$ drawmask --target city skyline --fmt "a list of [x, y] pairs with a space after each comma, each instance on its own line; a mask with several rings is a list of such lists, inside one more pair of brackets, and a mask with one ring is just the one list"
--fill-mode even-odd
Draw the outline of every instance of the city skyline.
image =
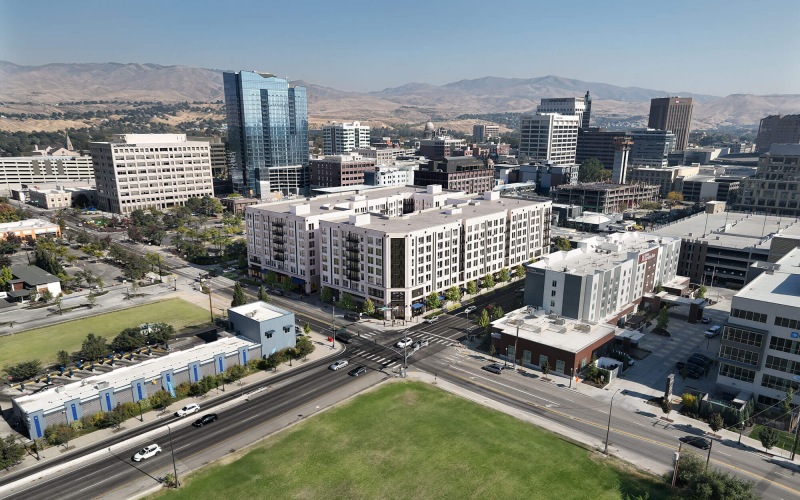
[[[522, 2], [508, 2], [497, 6], [495, 21], [489, 26], [473, 24], [487, 8], [475, 2], [461, 2], [457, 11], [445, 5], [419, 3], [401, 8], [357, 2], [345, 7], [310, 1], [305, 18], [283, 4], [240, 2], [227, 9], [213, 9], [210, 2], [162, 4], [145, 0], [121, 16], [117, 6], [91, 1], [70, 5], [70, 29], [42, 30], [34, 38], [26, 35], [24, 26], [61, 8], [61, 4], [45, 1], [30, 4], [6, 3], [0, 9], [0, 59], [24, 65], [77, 62], [128, 62], [191, 66], [227, 70], [252, 69], [344, 90], [375, 91], [412, 82], [441, 84], [487, 76], [527, 78], [549, 75], [628, 86], [662, 89], [673, 94], [690, 92], [723, 96], [738, 93], [769, 94], [800, 93], [800, 66], [787, 63], [800, 59], [800, 33], [794, 27], [800, 15], [800, 4], [784, 1], [771, 4], [771, 12], [782, 13], [762, 18], [748, 14], [745, 2], [722, 2], [651, 4], [618, 1], [613, 8], [600, 4], [571, 5], [563, 4], [530, 5]], [[461, 30], [474, 25], [475, 34], [468, 36], [436, 36], [451, 27]], [[608, 36], [604, 26], [625, 27]], [[112, 23], [96, 23], [102, 17], [117, 20]], [[658, 29], [668, 30], [664, 35], [654, 36]]]

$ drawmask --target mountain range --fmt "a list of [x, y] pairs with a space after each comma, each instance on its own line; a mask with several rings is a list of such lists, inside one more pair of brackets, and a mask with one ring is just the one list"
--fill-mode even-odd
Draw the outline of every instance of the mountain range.
[[[695, 99], [693, 129], [706, 129], [724, 127], [755, 127], [761, 118], [770, 114], [800, 113], [800, 94], [772, 95], [732, 94], [724, 97], [700, 94], [629, 87], [551, 76], [526, 79], [487, 76], [440, 85], [410, 83], [373, 92], [349, 92], [301, 81], [292, 82], [308, 88], [311, 121], [344, 120], [360, 120], [379, 126], [383, 124], [420, 123], [429, 119], [445, 122], [463, 114], [516, 113], [534, 110], [542, 97], [583, 96], [587, 89], [591, 91], [594, 117], [640, 124], [647, 119], [650, 98], [672, 95], [690, 96]], [[222, 70], [153, 64], [85, 63], [26, 66], [0, 61], [0, 111], [10, 103], [28, 103], [45, 106], [72, 101], [105, 101], [138, 100], [171, 102], [184, 101], [213, 102], [223, 100]]]

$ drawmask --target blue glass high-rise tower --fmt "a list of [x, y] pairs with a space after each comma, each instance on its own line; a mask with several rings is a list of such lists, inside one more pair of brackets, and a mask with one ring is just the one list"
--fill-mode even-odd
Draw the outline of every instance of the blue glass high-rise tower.
[[266, 198], [268, 192], [290, 195], [305, 193], [309, 183], [308, 168], [309, 161], [307, 95], [305, 87], [292, 86], [285, 80], [266, 73], [243, 71], [235, 73], [226, 71], [223, 76], [229, 146], [231, 154], [231, 173], [234, 190], [243, 194]]

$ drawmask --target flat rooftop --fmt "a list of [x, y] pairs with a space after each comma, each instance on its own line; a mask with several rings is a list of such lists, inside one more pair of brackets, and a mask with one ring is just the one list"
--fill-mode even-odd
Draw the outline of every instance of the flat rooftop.
[[58, 225], [42, 219], [26, 219], [26, 220], [4, 223], [0, 223], [0, 232], [18, 231], [42, 228], [40, 229], [49, 228], [57, 228]]
[[[166, 355], [129, 366], [116, 368], [111, 372], [99, 374], [64, 385], [36, 393], [15, 398], [16, 404], [26, 412], [41, 410], [47, 411], [62, 407], [67, 402], [75, 399], [88, 400], [99, 397], [98, 391], [103, 389], [97, 385], [107, 382], [109, 387], [123, 389], [130, 386], [133, 381], [143, 379], [148, 382], [161, 378], [162, 372], [171, 368], [176, 370], [186, 368], [189, 363], [197, 361], [208, 361], [221, 352], [228, 354], [235, 353], [241, 347], [250, 347], [258, 345], [243, 337], [224, 337], [216, 341]], [[157, 385], [149, 387], [160, 387]]]
[[229, 309], [229, 312], [234, 312], [259, 322], [281, 317], [290, 313], [290, 311], [260, 301], [251, 303]]
[[301, 199], [295, 199], [287, 201], [274, 202], [252, 205], [247, 209], [261, 209], [279, 213], [290, 214], [293, 206], [310, 205], [310, 212], [306, 215], [319, 215], [335, 211], [338, 206], [340, 210], [349, 206], [353, 201], [387, 197], [395, 195], [402, 195], [407, 196], [414, 193], [426, 193], [426, 187], [398, 186], [383, 187], [367, 186], [364, 193], [356, 193], [353, 185], [339, 188], [324, 188], [328, 189], [339, 189], [343, 193], [323, 195]]
[[565, 351], [576, 353], [585, 349], [594, 343], [606, 337], [615, 335], [617, 328], [606, 324], [594, 324], [546, 314], [542, 311], [526, 307], [511, 312], [490, 324], [505, 335], [516, 336], [518, 326], [520, 338], [546, 345]]
[[800, 309], [800, 248], [795, 248], [777, 262], [779, 267], [771, 271], [764, 272], [754, 279], [738, 292], [735, 296], [754, 300], [794, 307]]
[[707, 241], [711, 246], [741, 249], [749, 248], [770, 249], [770, 241], [773, 236], [800, 236], [800, 219], [789, 217], [728, 212], [714, 214], [702, 213], [682, 219], [653, 231], [656, 235], [675, 237], [690, 240]]

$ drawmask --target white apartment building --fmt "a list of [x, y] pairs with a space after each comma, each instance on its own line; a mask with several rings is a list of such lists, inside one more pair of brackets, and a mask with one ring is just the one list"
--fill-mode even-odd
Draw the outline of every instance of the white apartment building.
[[46, 156], [39, 155], [26, 157], [0, 157], [0, 190], [7, 194], [14, 190], [21, 190], [23, 184], [34, 185], [39, 184], [69, 181], [80, 181], [90, 184], [94, 184], [94, 171], [91, 156]]
[[536, 110], [539, 113], [557, 113], [562, 115], [577, 116], [579, 119], [579, 127], [583, 120], [583, 116], [587, 108], [586, 103], [586, 99], [582, 97], [570, 97], [568, 98], [542, 98]]
[[527, 266], [524, 304], [542, 308], [546, 313], [553, 313], [570, 318], [594, 322], [614, 322], [633, 313], [644, 294], [652, 292], [658, 284], [667, 285], [675, 279], [681, 242], [680, 238], [665, 237], [639, 232], [625, 232], [602, 236], [593, 236], [577, 242], [577, 248], [569, 251], [554, 252]]
[[271, 271], [287, 276], [310, 293], [328, 285], [337, 295], [349, 292], [357, 302], [368, 297], [377, 304], [392, 304], [395, 317], [410, 317], [413, 308], [419, 308], [430, 291], [442, 292], [452, 286], [462, 286], [486, 275], [524, 263], [543, 254], [549, 246], [550, 200], [500, 198], [499, 193], [487, 193], [482, 196], [467, 195], [462, 192], [444, 191], [436, 184], [423, 189], [411, 187], [374, 189], [359, 195], [319, 197], [300, 203], [283, 203], [248, 207], [246, 218], [250, 271], [256, 277]]
[[[788, 388], [800, 389], [800, 297], [800, 247], [792, 250], [775, 264], [759, 264], [765, 271], [750, 282], [732, 298], [730, 315], [727, 322], [723, 327], [719, 355], [718, 386], [746, 400], [751, 396], [762, 405], [773, 405], [784, 399]], [[800, 400], [800, 395], [794, 398], [795, 406]]]
[[136, 209], [147, 209], [152, 207], [164, 209], [185, 204], [186, 200], [192, 197], [214, 196], [209, 143], [188, 141], [185, 134], [123, 134], [114, 136], [111, 142], [90, 142], [90, 150], [93, 162], [98, 194], [98, 209], [126, 215]]
[[364, 171], [364, 183], [368, 185], [379, 186], [399, 186], [414, 185], [414, 173], [419, 167], [419, 163], [415, 161], [409, 161], [407, 162], [399, 161], [392, 165], [382, 165], [376, 166], [374, 171]]
[[397, 148], [384, 148], [380, 149], [374, 148], [357, 148], [353, 150], [353, 154], [357, 154], [366, 158], [370, 158], [375, 160], [376, 165], [391, 165], [396, 161], [398, 157], [403, 156], [413, 155], [414, 151], [413, 149], [409, 150]]
[[357, 121], [350, 123], [341, 123], [333, 122], [323, 127], [323, 155], [343, 155], [348, 154], [358, 148], [369, 148], [370, 144], [370, 127], [365, 125], [363, 126]]
[[579, 116], [571, 116], [554, 113], [537, 113], [532, 115], [528, 114], [521, 117], [520, 143], [518, 157], [523, 161], [530, 161], [534, 160], [547, 161], [557, 164], [575, 164], [576, 156], [578, 130], [581, 124]]

